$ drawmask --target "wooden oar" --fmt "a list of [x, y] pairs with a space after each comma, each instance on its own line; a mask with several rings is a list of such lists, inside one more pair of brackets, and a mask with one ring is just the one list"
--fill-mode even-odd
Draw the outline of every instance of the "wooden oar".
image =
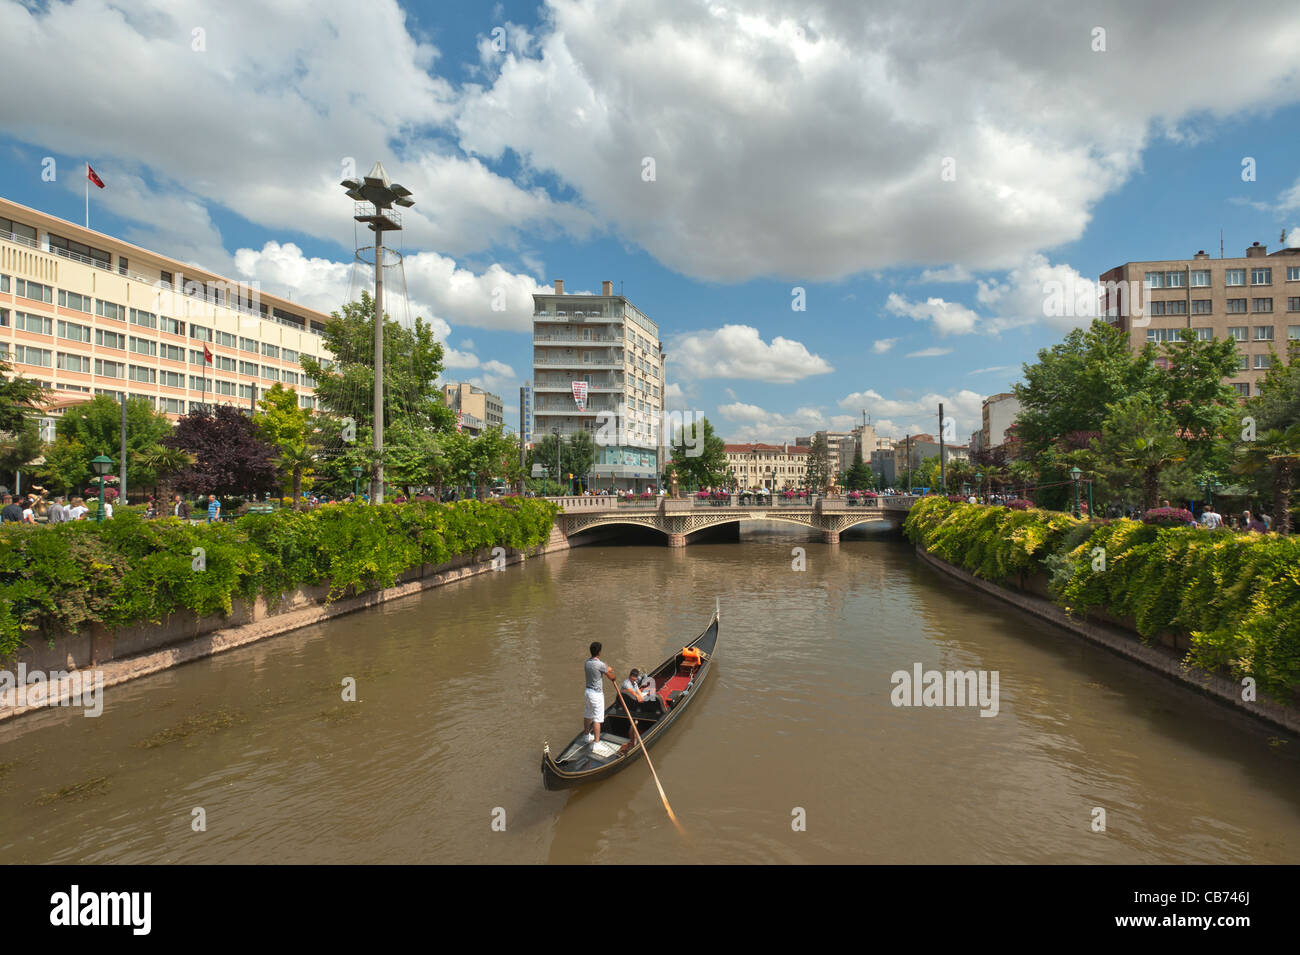
[[641, 748], [664, 806], [670, 819], [681, 836], [686, 837], [685, 831], [679, 822], [671, 807], [639, 733], [636, 722], [631, 713], [621, 689], [616, 683], [615, 687], [618, 698], [622, 705], [627, 716], [636, 742]]

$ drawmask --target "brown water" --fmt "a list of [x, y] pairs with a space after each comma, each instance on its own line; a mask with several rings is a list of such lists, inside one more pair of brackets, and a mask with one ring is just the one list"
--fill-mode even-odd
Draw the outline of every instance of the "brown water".
[[[677, 553], [662, 547], [588, 547], [456, 584], [108, 690], [102, 718], [51, 710], [0, 727], [0, 862], [910, 862], [1300, 862], [1300, 744], [935, 573], [898, 540], [865, 537], [830, 546], [760, 526], [737, 543], [695, 545]], [[706, 625], [717, 595], [723, 625], [711, 682], [651, 755], [689, 839], [674, 834], [643, 762], [586, 789], [546, 792], [538, 770], [543, 740], [558, 748], [581, 727], [581, 665], [591, 639], [602, 639], [613, 667], [652, 666]], [[894, 707], [889, 675], [919, 662], [929, 669], [999, 670], [1000, 713], [985, 719], [973, 708]], [[340, 699], [345, 677], [357, 680], [358, 703]], [[808, 570], [790, 569], [795, 545], [807, 549]], [[1094, 806], [1106, 809], [1106, 832], [1092, 832]], [[206, 811], [206, 832], [191, 830], [194, 808]], [[796, 806], [806, 815], [806, 832], [791, 829]]]

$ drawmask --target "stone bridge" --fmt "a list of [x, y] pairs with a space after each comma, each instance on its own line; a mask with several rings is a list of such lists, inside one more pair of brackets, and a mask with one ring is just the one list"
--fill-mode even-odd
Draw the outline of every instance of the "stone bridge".
[[566, 537], [605, 526], [637, 526], [651, 528], [665, 535], [669, 546], [682, 548], [691, 534], [709, 528], [746, 521], [779, 521], [801, 525], [819, 533], [823, 543], [838, 543], [841, 533], [856, 525], [881, 522], [900, 524], [917, 497], [897, 494], [852, 503], [843, 497], [821, 497], [811, 503], [781, 503], [777, 501], [741, 504], [736, 496], [725, 502], [659, 497], [647, 503], [620, 501], [616, 498], [597, 496], [569, 496], [547, 498], [563, 507], [556, 525]]

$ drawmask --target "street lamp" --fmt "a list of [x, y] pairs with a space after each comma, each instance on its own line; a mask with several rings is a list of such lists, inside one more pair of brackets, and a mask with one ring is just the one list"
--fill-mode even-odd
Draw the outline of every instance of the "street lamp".
[[1077, 518], [1081, 517], [1080, 504], [1080, 487], [1079, 483], [1082, 472], [1077, 466], [1070, 468], [1069, 474], [1074, 484], [1074, 516]]
[[358, 466], [354, 466], [350, 469], [354, 479], [354, 501], [359, 499], [359, 477], [363, 470]]
[[91, 460], [92, 469], [98, 477], [99, 491], [99, 503], [96, 520], [101, 523], [104, 519], [105, 505], [105, 478], [113, 469], [113, 460], [103, 455], [99, 455]]
[[559, 427], [555, 426], [551, 430], [555, 440], [556, 450], [556, 459], [555, 476], [558, 487], [561, 473], [560, 450], [560, 436], [561, 432]]
[[976, 478], [976, 495], [977, 503], [982, 503], [982, 487], [983, 473], [977, 472], [975, 476]]
[[[354, 209], [354, 220], [366, 223], [375, 235], [374, 351], [373, 440], [376, 462], [371, 499], [373, 503], [382, 503], [383, 499], [383, 366], [383, 232], [401, 230], [401, 216], [391, 206], [409, 207], [414, 204], [410, 190], [390, 180], [381, 162], [376, 162], [370, 173], [363, 179], [352, 177], [340, 183], [357, 205]], [[361, 203], [366, 203], [374, 208], [364, 208]]]
[[1216, 488], [1222, 489], [1223, 485], [1218, 481], [1216, 475], [1207, 471], [1203, 476], [1207, 495], [1207, 508], [1213, 509], [1212, 491]]

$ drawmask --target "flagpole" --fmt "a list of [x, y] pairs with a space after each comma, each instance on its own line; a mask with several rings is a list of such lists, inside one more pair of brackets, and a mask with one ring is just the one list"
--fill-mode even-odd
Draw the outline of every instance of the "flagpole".
[[86, 163], [85, 184], [85, 228], [89, 230], [88, 219], [89, 174], [90, 168], [88, 162]]

